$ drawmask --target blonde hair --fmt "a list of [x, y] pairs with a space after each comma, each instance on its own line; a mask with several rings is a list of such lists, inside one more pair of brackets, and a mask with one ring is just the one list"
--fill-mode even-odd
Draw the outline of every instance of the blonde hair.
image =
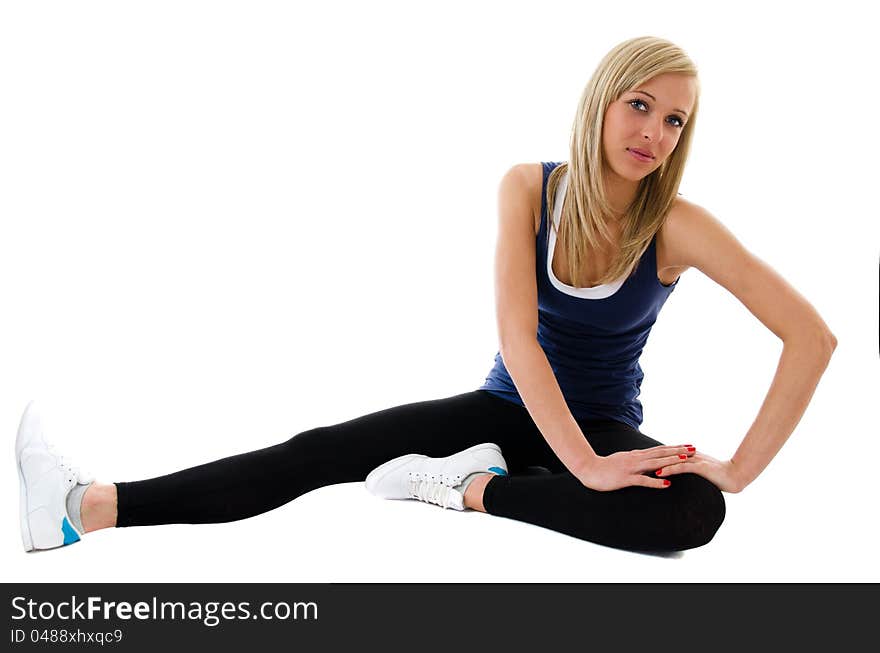
[[616, 46], [602, 59], [582, 93], [572, 129], [569, 161], [556, 167], [548, 178], [546, 203], [548, 216], [552, 215], [557, 188], [564, 172], [569, 171], [568, 186], [563, 203], [556, 247], [562, 247], [567, 259], [569, 275], [575, 288], [586, 286], [584, 263], [590, 250], [600, 250], [601, 241], [610, 243], [612, 238], [607, 225], [616, 219], [605, 192], [605, 159], [602, 143], [602, 133], [606, 108], [624, 93], [660, 74], [679, 73], [696, 77], [696, 100], [674, 150], [659, 168], [641, 180], [634, 199], [621, 218], [620, 248], [613, 258], [609, 269], [594, 285], [602, 285], [634, 273], [639, 260], [662, 225], [676, 197], [688, 155], [698, 112], [700, 87], [695, 64], [678, 46], [661, 38], [646, 36], [628, 40]]

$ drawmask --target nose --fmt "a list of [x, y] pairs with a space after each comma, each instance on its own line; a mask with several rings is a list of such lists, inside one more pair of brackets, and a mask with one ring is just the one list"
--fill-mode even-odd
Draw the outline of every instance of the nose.
[[657, 121], [645, 121], [643, 129], [643, 135], [648, 143], [658, 144], [662, 141], [663, 133], [664, 133], [662, 121], [658, 123]]

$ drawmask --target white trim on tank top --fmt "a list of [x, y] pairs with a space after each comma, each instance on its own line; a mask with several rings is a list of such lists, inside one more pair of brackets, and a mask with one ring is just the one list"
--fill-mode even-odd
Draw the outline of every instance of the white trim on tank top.
[[[603, 299], [611, 296], [616, 293], [625, 282], [626, 276], [609, 283], [591, 287], [575, 287], [564, 283], [557, 279], [552, 270], [552, 263], [556, 240], [556, 231], [548, 223], [549, 239], [547, 258], [547, 274], [553, 286], [559, 291], [572, 296], [587, 299]], [[568, 184], [568, 170], [566, 170], [557, 188], [552, 219], [558, 230], [563, 201]]]

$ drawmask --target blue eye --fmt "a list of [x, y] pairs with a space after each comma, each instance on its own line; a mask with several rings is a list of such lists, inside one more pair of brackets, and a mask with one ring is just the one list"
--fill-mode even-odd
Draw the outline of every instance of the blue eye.
[[[674, 119], [678, 122], [674, 125], [680, 129], [683, 128], [684, 123], [681, 118], [675, 115], [670, 115], [669, 117]], [[643, 101], [639, 99], [635, 99], [637, 100], [632, 100], [627, 103], [631, 106], [637, 103], [642, 105], [647, 108], [648, 105]]]

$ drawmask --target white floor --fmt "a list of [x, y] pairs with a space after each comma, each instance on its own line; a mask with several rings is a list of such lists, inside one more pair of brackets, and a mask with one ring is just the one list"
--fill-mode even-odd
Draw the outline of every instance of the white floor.
[[[368, 494], [360, 483], [324, 487], [272, 512], [239, 522], [209, 525], [172, 525], [144, 528], [110, 529], [87, 535], [81, 542], [57, 550], [27, 554], [21, 550], [17, 530], [9, 529], [3, 545], [5, 581], [50, 582], [119, 581], [390, 582], [830, 582], [879, 580], [874, 560], [875, 541], [821, 508], [811, 511], [780, 507], [783, 497], [749, 499], [747, 493], [729, 497], [727, 519], [713, 541], [704, 547], [666, 556], [631, 553], [596, 545], [527, 524], [470, 511], [461, 513], [415, 502], [382, 501]], [[3, 523], [16, 524], [16, 514], [5, 514]]]

